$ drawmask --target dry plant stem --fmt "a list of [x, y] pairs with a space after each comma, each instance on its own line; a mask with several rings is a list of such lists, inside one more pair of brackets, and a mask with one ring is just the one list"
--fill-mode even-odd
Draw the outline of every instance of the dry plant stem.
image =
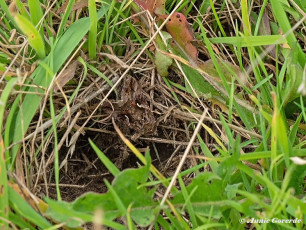
[[205, 109], [198, 123], [186, 149], [178, 166], [176, 170], [166, 191], [160, 204], [160, 206], [163, 206], [170, 192], [176, 181], [178, 175], [185, 161], [195, 139], [198, 133], [199, 132], [206, 115], [207, 111], [207, 109]]
[[[159, 206], [162, 207], [166, 201], [169, 194], [176, 181], [178, 175], [184, 163], [187, 158], [189, 152], [192, 147], [192, 145], [198, 133], [199, 132], [207, 112], [207, 109], [205, 109], [200, 119], [199, 123], [198, 123], [194, 132], [184, 153], [176, 170], [164, 195], [163, 196], [161, 203], [160, 202]], [[151, 224], [149, 228], [149, 230], [150, 230], [153, 228], [153, 224]], [[155, 217], [156, 220], [157, 216], [160, 213], [157, 213]]]
[[[91, 95], [87, 97], [80, 103], [71, 107], [71, 115], [83, 106], [90, 101], [95, 98], [106, 90], [110, 88], [111, 87], [107, 84], [96, 91]], [[46, 129], [50, 127], [52, 124], [52, 120], [48, 120], [35, 130], [38, 132], [42, 132]], [[24, 138], [24, 140], [28, 140], [36, 136], [36, 132], [33, 132]], [[8, 146], [8, 149], [12, 148], [14, 145], [22, 143], [22, 140]], [[113, 84], [114, 83], [119, 79], [119, 75], [118, 77], [115, 77], [111, 80]], [[59, 118], [59, 115], [58, 115], [54, 118], [57, 119]]]
[[[58, 145], [58, 151], [59, 151], [64, 143], [70, 132], [74, 126], [78, 119], [81, 114], [81, 112], [78, 112], [67, 129]], [[48, 167], [49, 164], [53, 162], [54, 158], [54, 152], [53, 150], [47, 162], [44, 164], [45, 168]], [[39, 168], [37, 175], [38, 175], [34, 186], [34, 189], [36, 189], [36, 187], [41, 175], [40, 174], [41, 168], [42, 170], [43, 161], [42, 161]]]
[[[188, 120], [197, 120], [200, 116], [199, 114], [193, 113], [191, 112], [187, 113], [177, 109], [175, 111], [174, 109], [174, 114], [179, 116]], [[232, 124], [228, 124], [229, 127], [234, 130], [237, 131], [248, 134], [249, 135], [257, 138], [262, 139], [262, 136], [254, 132], [242, 128]], [[204, 119], [207, 120], [208, 120], [216, 123], [220, 125], [222, 125], [222, 122], [218, 120], [213, 118], [208, 118], [208, 117]]]
[[[48, 96], [50, 92], [53, 88], [53, 86], [56, 81], [56, 76], [54, 76], [50, 85], [47, 90], [45, 95], [46, 95], [41, 105], [43, 105], [42, 106], [39, 118], [37, 123], [37, 127], [33, 134], [33, 147], [38, 132], [41, 131], [41, 133], [42, 137], [44, 136], [43, 131], [43, 129], [39, 130], [39, 124], [42, 124], [43, 114], [43, 112], [47, 103]], [[58, 75], [58, 76], [62, 74], [62, 73], [67, 67], [78, 52], [81, 48], [85, 42], [84, 40], [72, 55], [68, 61], [62, 69]], [[42, 138], [42, 144], [42, 146], [46, 146], [43, 142], [44, 142], [44, 138]], [[44, 156], [45, 149], [43, 148], [41, 152]], [[70, 108], [68, 107], [66, 111], [71, 112]], [[52, 124], [52, 119], [50, 119], [50, 127]], [[70, 117], [71, 114], [68, 113], [68, 117]], [[21, 140], [25, 141], [26, 139], [24, 138]], [[58, 115], [54, 118], [57, 119]], [[66, 97], [64, 94], [64, 98]], [[27, 148], [23, 148], [24, 150]], [[23, 121], [23, 119], [20, 120]], [[24, 130], [23, 133], [25, 133]], [[69, 106], [69, 104], [67, 105]], [[22, 126], [23, 128], [23, 125]]]
[[1, 77], [0, 82], [1, 83], [6, 75], [12, 67], [22, 51], [23, 50], [27, 43], [26, 39], [23, 44], [22, 45], [22, 46], [18, 52], [15, 56], [14, 58], [6, 69]]
[[79, 131], [81, 131], [85, 126], [91, 118], [96, 111], [97, 111], [100, 106], [102, 106], [105, 101], [114, 90], [120, 83], [122, 80], [127, 74], [138, 60], [140, 57], [149, 46], [155, 38], [158, 33], [160, 33], [161, 30], [168, 21], [168, 20], [171, 16], [180, 6], [183, 2], [185, 0], [181, 0], [172, 11], [169, 16], [162, 24], [152, 36], [145, 46], [143, 48], [139, 53], [132, 63], [129, 66], [123, 73], [116, 83], [115, 83], [109, 91], [102, 100], [96, 107], [88, 118], [81, 127]]
[[303, 15], [304, 18], [306, 15], [306, 13], [298, 6], [294, 0], [288, 0], [290, 1], [293, 6], [294, 4], [294, 6], [299, 12], [300, 13]]

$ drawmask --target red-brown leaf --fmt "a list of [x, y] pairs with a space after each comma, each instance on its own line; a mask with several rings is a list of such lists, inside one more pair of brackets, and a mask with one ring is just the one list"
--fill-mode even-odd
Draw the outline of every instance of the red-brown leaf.
[[153, 17], [154, 13], [156, 14], [164, 14], [165, 12], [165, 4], [166, 0], [134, 0], [134, 1], [140, 8], [144, 10], [148, 10], [151, 14]]
[[[195, 38], [194, 34], [185, 16], [181, 13], [174, 12], [166, 24], [166, 28], [173, 38], [189, 56], [193, 61], [197, 60], [198, 53], [196, 48], [192, 43], [192, 42]], [[158, 16], [162, 19], [166, 19], [169, 15], [161, 15], [163, 16]]]
[[154, 12], [154, 0], [134, 0], [134, 1], [138, 6], [140, 8], [143, 10], [148, 10], [151, 14], [152, 16]]
[[166, 0], [155, 0], [154, 13], [158, 15], [162, 15], [165, 14], [165, 6]]

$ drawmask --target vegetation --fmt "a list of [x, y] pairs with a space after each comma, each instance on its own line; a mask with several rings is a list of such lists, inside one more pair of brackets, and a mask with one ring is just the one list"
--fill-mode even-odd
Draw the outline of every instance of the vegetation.
[[106, 0], [10, 1], [0, 0], [0, 128], [0, 229], [100, 229], [104, 226], [117, 229], [304, 229], [306, 218], [305, 190], [306, 122], [305, 96], [306, 92], [306, 59], [305, 48], [306, 4], [301, 0], [212, 1], [182, 0], [171, 1], [167, 0]]

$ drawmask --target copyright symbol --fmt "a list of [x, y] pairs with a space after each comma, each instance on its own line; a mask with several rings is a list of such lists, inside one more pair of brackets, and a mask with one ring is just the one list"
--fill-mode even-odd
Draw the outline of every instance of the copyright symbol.
[[239, 220], [240, 224], [242, 224], [246, 223], [246, 220], [244, 218], [240, 218]]

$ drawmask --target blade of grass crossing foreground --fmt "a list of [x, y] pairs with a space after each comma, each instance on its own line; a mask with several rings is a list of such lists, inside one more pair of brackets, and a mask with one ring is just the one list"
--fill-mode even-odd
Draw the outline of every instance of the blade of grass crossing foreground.
[[[66, 60], [89, 30], [90, 22], [90, 18], [82, 18], [71, 25], [66, 31], [60, 39], [55, 42], [55, 46], [54, 51], [52, 57], [50, 54], [45, 60], [46, 64], [48, 62], [47, 60], [53, 59], [53, 69], [52, 69], [54, 73], [58, 72], [61, 67], [65, 62]], [[10, 139], [8, 144], [13, 143], [20, 141], [23, 137], [25, 132], [28, 128], [31, 121], [36, 112], [41, 101], [42, 97], [34, 94], [27, 94], [24, 98], [22, 105], [18, 108], [20, 99], [14, 102], [13, 106], [16, 110], [11, 112], [9, 115], [12, 123], [7, 125], [14, 129], [9, 131], [11, 137], [4, 137]], [[44, 88], [48, 87], [52, 79], [49, 75], [46, 75], [45, 69], [41, 66], [39, 66], [30, 77], [37, 86]], [[14, 168], [14, 164], [17, 153], [19, 149], [20, 145], [15, 145], [10, 152], [12, 158], [10, 164], [10, 169]], [[101, 9], [98, 13], [98, 18], [100, 18], [107, 12], [108, 8], [108, 4], [103, 4]], [[24, 89], [33, 92], [37, 89]], [[39, 93], [44, 93], [41, 89]], [[16, 113], [17, 108], [18, 110]]]
[[226, 36], [226, 34], [223, 28], [219, 18], [217, 14], [216, 10], [214, 6], [214, 4], [212, 0], [210, 0], [210, 5], [213, 12], [213, 14], [215, 18], [219, 28], [221, 32], [224, 37]]
[[115, 190], [110, 183], [106, 180], [104, 180], [106, 187], [107, 185], [108, 190], [111, 194], [113, 197], [114, 201], [115, 201], [118, 208], [121, 213], [119, 214], [124, 215], [127, 213], [127, 209], [125, 208], [124, 204], [117, 193], [116, 192]]
[[96, 50], [97, 32], [97, 20], [98, 22], [97, 15], [95, 1], [96, 0], [89, 0], [88, 7], [89, 11], [90, 25], [89, 32], [88, 45], [89, 57], [92, 59], [96, 57]]
[[[179, 175], [178, 174], [178, 179], [181, 189], [182, 193], [184, 197], [186, 208], [187, 206], [188, 213], [190, 217], [190, 221], [191, 221], [193, 229], [194, 228], [198, 226], [198, 225], [194, 210], [190, 200], [191, 196], [192, 198], [192, 193], [190, 194], [188, 194], [186, 187], [181, 176]], [[181, 209], [184, 210], [184, 207]], [[193, 192], [195, 191], [194, 189]]]
[[259, 36], [249, 36], [237, 37], [239, 36], [233, 37], [221, 37], [209, 38], [210, 42], [214, 43], [215, 44], [229, 44], [234, 45], [238, 47], [250, 47], [263, 46], [275, 44], [282, 44], [286, 42], [286, 39], [282, 37], [284, 36], [278, 35], [263, 35]]
[[[212, 158], [213, 160], [214, 156], [208, 148], [207, 146], [199, 134], [197, 136], [200, 143], [200, 147], [203, 153], [206, 157], [211, 158]], [[212, 160], [208, 160], [208, 163], [214, 173], [217, 173], [218, 165], [218, 163], [217, 162]]]

